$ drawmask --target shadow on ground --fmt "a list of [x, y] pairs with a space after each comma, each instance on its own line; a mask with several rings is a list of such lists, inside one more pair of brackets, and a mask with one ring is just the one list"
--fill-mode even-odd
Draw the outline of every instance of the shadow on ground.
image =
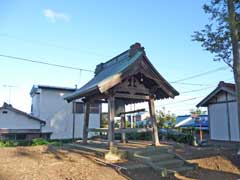
[[[110, 165], [111, 164], [107, 164], [96, 161], [96, 158], [92, 153], [88, 152], [83, 152], [76, 148], [72, 148], [48, 146], [45, 153], [48, 153], [53, 154], [56, 159], [60, 160], [65, 157], [68, 152], [75, 153], [79, 154], [87, 159], [100, 166], [106, 166], [110, 167], [118, 172], [119, 174], [127, 179], [136, 180], [159, 180], [163, 179], [176, 180], [197, 180], [195, 179], [202, 180], [236, 180], [240, 178], [240, 175], [236, 173], [232, 172], [225, 172], [220, 169], [219, 170], [215, 170], [201, 167], [199, 167], [195, 170], [177, 174], [174, 176], [170, 176], [166, 178], [162, 177], [161, 178], [161, 174], [156, 172], [149, 168], [134, 170], [128, 171], [130, 170], [123, 170]], [[195, 150], [194, 152], [190, 152], [196, 154], [193, 156], [186, 156], [188, 160], [191, 160], [203, 158], [210, 158], [215, 156], [218, 155], [228, 154], [229, 156], [229, 161], [231, 158], [231, 153], [227, 151], [222, 152], [224, 153], [216, 152], [210, 152], [207, 157], [205, 153], [201, 154], [200, 150], [199, 153], [195, 153]], [[125, 161], [122, 166], [126, 165]], [[117, 164], [121, 166], [121, 163], [117, 163]]]

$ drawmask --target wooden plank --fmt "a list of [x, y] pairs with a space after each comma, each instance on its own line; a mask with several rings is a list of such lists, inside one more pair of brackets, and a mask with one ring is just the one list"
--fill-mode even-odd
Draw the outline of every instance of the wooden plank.
[[143, 109], [140, 109], [132, 111], [122, 112], [118, 114], [120, 115], [129, 114], [139, 112], [143, 112], [147, 110], [145, 108], [141, 108]]
[[88, 102], [86, 102], [85, 105], [84, 119], [83, 132], [83, 143], [85, 144], [87, 143], [88, 133], [89, 119], [90, 105], [90, 103]]
[[153, 145], [156, 146], [160, 145], [159, 141], [158, 132], [157, 124], [156, 119], [155, 110], [154, 101], [154, 97], [150, 97], [149, 102], [149, 110], [151, 118], [152, 125], [153, 129], [152, 136]]

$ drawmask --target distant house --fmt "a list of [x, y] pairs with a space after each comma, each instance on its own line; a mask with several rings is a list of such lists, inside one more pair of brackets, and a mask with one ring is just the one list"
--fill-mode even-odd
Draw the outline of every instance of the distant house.
[[[73, 88], [58, 87], [52, 86], [38, 85], [32, 87], [30, 94], [32, 98], [32, 106], [31, 111], [32, 115], [42, 119], [46, 120], [46, 125], [43, 129], [43, 132], [51, 131], [52, 133], [50, 139], [71, 139], [74, 132], [74, 138], [82, 138], [83, 128], [84, 108], [84, 104], [79, 100], [68, 104], [64, 99], [64, 95], [65, 96], [72, 93], [77, 89]], [[90, 114], [90, 119], [89, 126], [92, 128], [100, 128], [100, 116], [101, 106], [98, 104], [92, 104], [90, 108], [91, 113]], [[74, 103], [74, 109], [73, 107], [73, 103]], [[73, 108], [75, 112], [73, 113]]]
[[181, 116], [177, 116], [176, 119], [176, 123], [175, 127], [183, 128], [187, 128], [192, 127], [196, 129], [200, 129], [200, 125], [202, 130], [208, 130], [208, 115], [198, 115], [198, 117], [197, 118], [191, 115], [185, 115]]
[[49, 136], [51, 132], [47, 131], [43, 133], [42, 130], [46, 123], [42, 120], [38, 118], [19, 110], [13, 107], [10, 104], [4, 103], [2, 107], [0, 107], [0, 139], [3, 140], [30, 140], [34, 138], [41, 137], [49, 137]]
[[142, 111], [144, 112], [140, 112], [136, 113], [135, 117], [136, 119], [136, 121], [140, 121], [145, 120], [150, 118], [150, 115], [148, 111]]
[[239, 123], [238, 122], [237, 107], [235, 91], [235, 85], [231, 83], [226, 83], [222, 81], [218, 84], [218, 85], [216, 89], [214, 90], [205, 98], [198, 104], [197, 103], [197, 107], [208, 107], [209, 123], [210, 139], [214, 140], [235, 141], [240, 141], [239, 133], [240, 129]]
[[137, 127], [142, 126], [144, 127], [147, 126], [148, 121], [150, 121], [150, 115], [148, 111], [141, 111], [143, 112], [139, 112], [127, 115], [127, 120], [131, 123], [131, 127], [133, 127], [133, 125], [135, 122]]

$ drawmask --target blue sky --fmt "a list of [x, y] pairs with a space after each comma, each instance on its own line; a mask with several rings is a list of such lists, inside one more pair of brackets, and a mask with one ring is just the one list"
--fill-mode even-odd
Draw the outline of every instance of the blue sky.
[[[73, 1], [54, 0], [50, 1], [13, 1], [1, 1], [0, 12], [0, 54], [10, 55], [77, 67], [94, 70], [96, 64], [103, 62], [129, 48], [130, 45], [136, 42], [140, 42], [145, 48], [148, 57], [159, 72], [169, 81], [174, 81], [189, 76], [224, 66], [226, 65], [221, 62], [213, 62], [213, 57], [209, 52], [203, 51], [199, 43], [191, 41], [191, 36], [195, 30], [201, 29], [209, 20], [202, 10], [203, 0], [174, 1], [147, 0], [149, 1], [126, 0], [118, 1], [109, 0]], [[73, 87], [77, 83], [80, 87], [94, 75], [88, 72], [81, 72], [81, 79], [78, 71], [70, 70], [35, 64], [19, 62], [0, 57], [0, 105], [4, 101], [8, 101], [9, 88], [4, 87], [5, 84], [14, 86], [11, 91], [11, 103], [16, 107], [25, 111], [29, 111], [31, 102], [29, 92], [33, 84], [45, 84], [49, 85]], [[186, 114], [201, 98], [191, 101], [169, 105], [165, 104], [171, 103], [186, 99], [207, 95], [214, 87], [193, 93], [182, 94], [174, 100], [170, 100], [157, 102], [157, 108], [162, 108], [162, 104], [167, 105], [166, 109], [178, 114]], [[186, 83], [195, 83], [210, 84], [214, 86], [221, 80], [232, 81], [232, 74], [229, 69], [186, 81]], [[203, 88], [202, 86], [191, 86], [176, 84], [171, 84], [180, 92], [188, 91]]]

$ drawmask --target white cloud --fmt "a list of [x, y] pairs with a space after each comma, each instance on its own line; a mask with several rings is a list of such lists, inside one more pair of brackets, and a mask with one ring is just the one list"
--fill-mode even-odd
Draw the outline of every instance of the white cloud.
[[58, 20], [59, 20], [63, 21], [68, 22], [70, 21], [70, 17], [66, 14], [64, 13], [60, 13], [55, 11], [51, 9], [44, 9], [43, 13], [46, 18], [50, 20], [50, 21], [54, 23]]

